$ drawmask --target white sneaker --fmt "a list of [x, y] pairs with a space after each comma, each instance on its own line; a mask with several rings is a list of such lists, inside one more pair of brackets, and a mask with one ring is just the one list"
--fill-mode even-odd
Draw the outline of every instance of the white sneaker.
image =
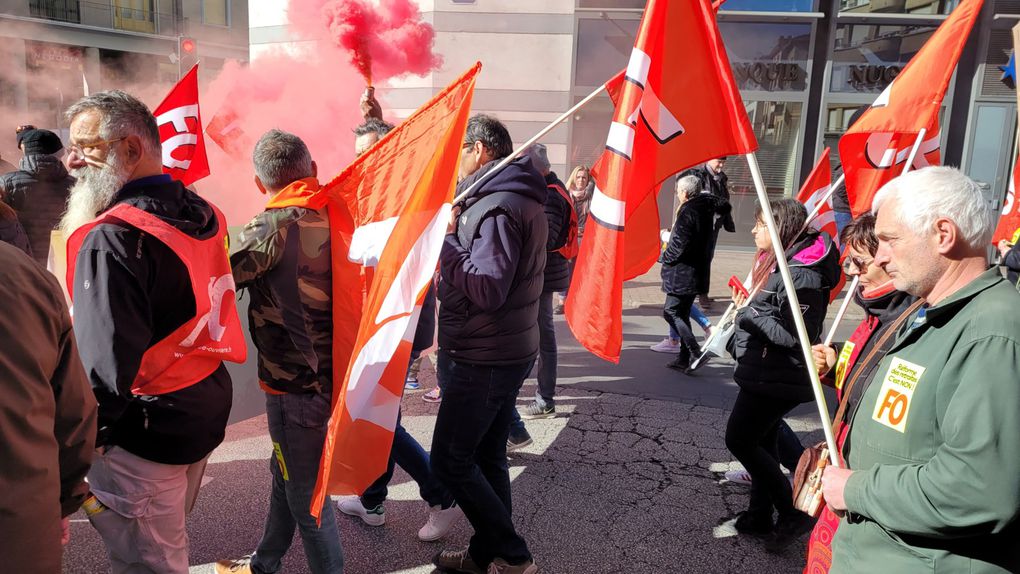
[[457, 520], [463, 513], [459, 506], [454, 503], [451, 507], [444, 509], [437, 505], [430, 508], [426, 524], [419, 530], [418, 536], [421, 541], [430, 542], [438, 540], [444, 537], [449, 531]]
[[655, 352], [675, 354], [680, 352], [680, 343], [667, 337], [654, 345], [650, 346], [650, 349]]
[[751, 485], [752, 479], [749, 473], [743, 469], [736, 469], [725, 472], [724, 477], [729, 481], [738, 484]]
[[359, 517], [366, 525], [376, 527], [384, 525], [385, 521], [385, 511], [382, 503], [372, 509], [366, 509], [361, 502], [359, 497], [355, 497], [345, 498], [338, 501], [337, 506], [338, 510], [344, 514]]

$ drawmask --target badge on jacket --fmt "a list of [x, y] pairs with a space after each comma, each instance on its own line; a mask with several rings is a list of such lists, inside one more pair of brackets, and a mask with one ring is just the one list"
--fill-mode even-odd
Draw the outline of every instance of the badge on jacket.
[[905, 433], [912, 397], [923, 374], [925, 367], [894, 357], [888, 371], [883, 380], [873, 414], [873, 420], [901, 433]]

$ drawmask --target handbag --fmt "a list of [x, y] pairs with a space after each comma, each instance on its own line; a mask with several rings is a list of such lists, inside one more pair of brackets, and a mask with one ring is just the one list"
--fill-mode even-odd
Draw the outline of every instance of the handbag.
[[[793, 499], [795, 508], [814, 518], [818, 517], [825, 502], [822, 490], [821, 478], [825, 468], [829, 465], [829, 453], [827, 444], [823, 441], [805, 449], [800, 458], [794, 474]], [[864, 360], [856, 364], [865, 365], [870, 362], [892, 334], [898, 331], [903, 322], [910, 316], [925, 302], [920, 298], [890, 324]], [[845, 417], [851, 391], [865, 369], [859, 367], [844, 387], [844, 392], [832, 424], [834, 430], [839, 428]]]

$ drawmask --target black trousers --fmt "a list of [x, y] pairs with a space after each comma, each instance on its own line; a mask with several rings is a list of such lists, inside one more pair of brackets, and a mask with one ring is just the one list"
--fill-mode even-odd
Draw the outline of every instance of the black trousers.
[[799, 404], [798, 402], [753, 393], [740, 389], [727, 425], [725, 441], [728, 449], [741, 462], [752, 478], [751, 498], [748, 510], [754, 514], [771, 516], [773, 507], [782, 516], [795, 512], [792, 497], [792, 487], [780, 468], [777, 444], [779, 427], [783, 417]]
[[698, 342], [692, 331], [690, 321], [691, 308], [694, 302], [696, 294], [684, 295], [667, 294], [666, 300], [663, 309], [663, 316], [666, 321], [679, 335], [682, 347], [689, 353], [697, 352], [699, 348]]

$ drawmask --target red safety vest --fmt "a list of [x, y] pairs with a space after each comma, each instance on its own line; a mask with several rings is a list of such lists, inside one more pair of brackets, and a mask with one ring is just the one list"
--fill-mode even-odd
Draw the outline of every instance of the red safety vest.
[[228, 238], [226, 220], [220, 211], [214, 207], [219, 231], [212, 237], [204, 240], [191, 237], [152, 214], [125, 204], [119, 204], [77, 230], [67, 240], [67, 284], [73, 300], [75, 267], [78, 252], [87, 234], [98, 224], [115, 221], [125, 223], [154, 237], [169, 247], [187, 267], [195, 299], [196, 315], [165, 338], [157, 342], [145, 352], [130, 391], [136, 395], [162, 395], [188, 387], [210, 376], [223, 361], [244, 363], [247, 353], [247, 346], [235, 303], [235, 288], [228, 257]]

